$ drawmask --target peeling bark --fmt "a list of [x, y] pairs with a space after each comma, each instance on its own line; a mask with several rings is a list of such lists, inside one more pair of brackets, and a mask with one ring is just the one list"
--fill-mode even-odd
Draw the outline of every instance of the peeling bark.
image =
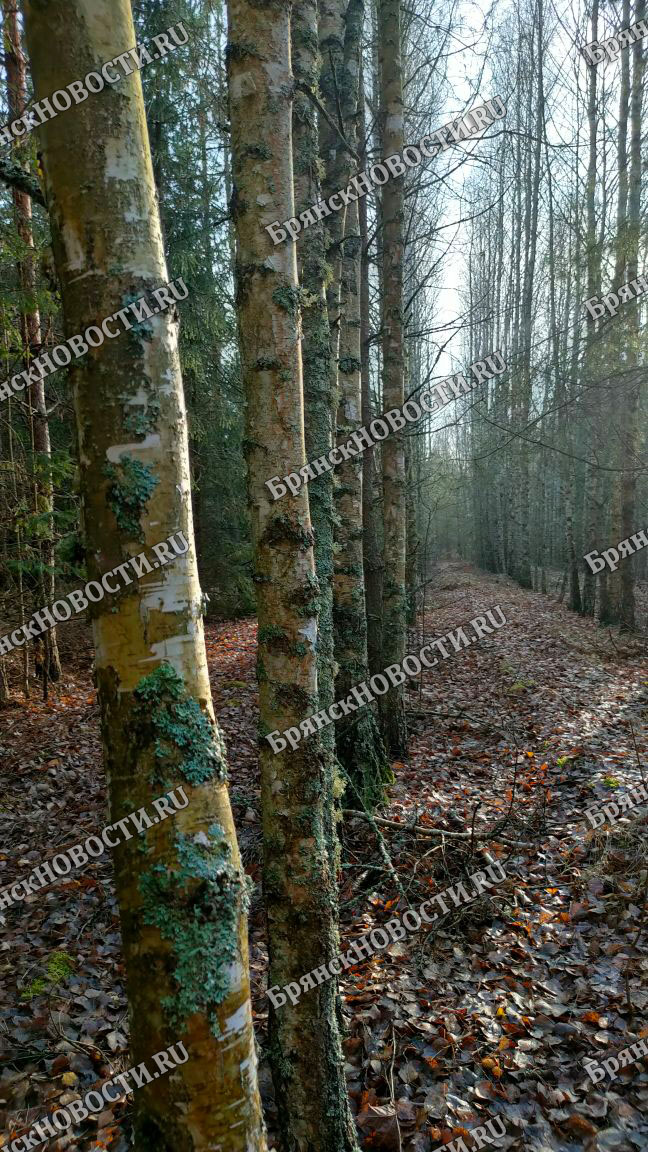
[[[249, 991], [245, 877], [241, 867], [226, 786], [224, 750], [211, 705], [195, 553], [192, 547], [172, 564], [91, 607], [104, 754], [113, 822], [177, 785], [185, 785], [190, 801], [176, 816], [117, 846], [114, 856], [131, 1019], [131, 1055], [137, 1064], [181, 1038], [190, 1054], [187, 1062], [135, 1094], [134, 1149], [138, 1152], [205, 1152], [222, 1146], [232, 1152], [265, 1152], [265, 1139], [255, 1072], [255, 1052]], [[169, 309], [90, 352], [73, 367], [88, 571], [92, 580], [179, 530], [193, 543], [186, 416], [178, 351], [177, 316]], [[134, 74], [46, 123], [40, 131], [55, 258], [61, 284], [66, 333], [76, 334], [168, 280], [139, 73]], [[128, 0], [25, 0], [26, 28], [37, 100], [97, 68], [137, 41]], [[132, 477], [149, 479], [138, 490]]]

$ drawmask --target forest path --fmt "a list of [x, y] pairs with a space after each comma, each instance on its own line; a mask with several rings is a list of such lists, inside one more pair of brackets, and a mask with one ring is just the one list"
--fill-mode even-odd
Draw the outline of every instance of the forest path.
[[[640, 928], [646, 902], [646, 806], [594, 833], [583, 815], [588, 805], [617, 799], [639, 784], [648, 741], [648, 664], [641, 639], [620, 640], [547, 598], [459, 564], [444, 564], [427, 591], [426, 627], [410, 635], [410, 652], [500, 603], [507, 625], [409, 683], [408, 708], [412, 739], [408, 761], [395, 767], [396, 780], [382, 815], [398, 827], [379, 826], [405, 895], [400, 895], [366, 819], [347, 821], [341, 899], [344, 946], [483, 866], [481, 836], [498, 832], [482, 846], [505, 867], [507, 879], [486, 894], [348, 970], [341, 981], [349, 1035], [345, 1045], [349, 1085], [366, 1149], [427, 1152], [490, 1118], [502, 1117], [508, 1135], [485, 1146], [545, 1152], [648, 1149], [648, 1076], [640, 1059], [594, 1086], [584, 1071], [585, 1060], [609, 1058], [647, 1034], [648, 968]], [[0, 1129], [15, 1135], [56, 1101], [63, 1103], [129, 1065], [126, 1010], [111, 865], [107, 855], [5, 911], [0, 946], [2, 1059]], [[54, 691], [49, 703], [19, 701], [0, 715], [0, 758], [2, 762], [0, 884], [9, 883], [107, 824], [96, 702], [86, 662]], [[255, 881], [260, 877], [260, 842], [256, 756], [255, 622], [248, 620], [206, 625], [215, 706], [227, 740], [233, 801], [244, 859]], [[124, 1105], [118, 1104], [51, 1148], [127, 1149]], [[257, 1024], [263, 1046], [265, 1022], [265, 945], [258, 887], [251, 917], [251, 951]], [[265, 1060], [260, 1077], [272, 1128], [272, 1103]], [[438, 837], [439, 830], [469, 833], [474, 822], [475, 838]]]

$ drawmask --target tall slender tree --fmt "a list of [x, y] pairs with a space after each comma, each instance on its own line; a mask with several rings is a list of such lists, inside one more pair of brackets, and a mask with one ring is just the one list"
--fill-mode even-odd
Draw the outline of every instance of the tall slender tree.
[[[321, 154], [327, 193], [334, 192], [348, 183], [358, 154], [359, 82], [364, 0], [326, 0], [320, 11], [320, 49], [324, 60], [322, 88], [327, 116], [321, 118], [322, 145]], [[327, 299], [333, 358], [330, 379], [330, 398], [337, 440], [342, 444], [361, 423], [360, 369], [360, 268], [361, 246], [357, 205], [327, 217], [327, 239], [330, 267]], [[335, 502], [334, 624], [337, 698], [345, 698], [353, 685], [368, 678], [367, 626], [363, 555], [362, 461], [358, 456], [342, 462], [335, 474]], [[373, 704], [348, 717], [342, 717], [337, 726], [337, 756], [355, 794], [354, 803], [373, 805], [382, 794], [389, 770]]]
[[[382, 447], [383, 478], [384, 573], [383, 586], [383, 666], [402, 661], [406, 653], [407, 629], [406, 562], [406, 478], [404, 440], [401, 431], [387, 437]], [[385, 410], [402, 407], [404, 400], [404, 323], [403, 319], [404, 219], [404, 176], [388, 179], [382, 190], [382, 229], [381, 233], [383, 400]], [[381, 144], [383, 157], [402, 152], [404, 144], [404, 114], [401, 48], [401, 0], [378, 0], [378, 18]], [[400, 685], [381, 698], [381, 716], [385, 741], [389, 751], [395, 756], [406, 754], [407, 742], [404, 690]]]
[[[598, 81], [597, 69], [592, 67], [588, 69], [587, 86], [588, 159], [586, 185], [586, 256], [587, 298], [594, 296], [600, 286], [601, 266], [601, 254], [596, 225], [596, 202], [599, 126], [597, 91]], [[601, 543], [602, 513], [601, 489], [602, 479], [595, 462], [588, 466], [584, 494], [585, 542], [591, 552]], [[588, 313], [586, 321], [586, 329], [583, 368], [586, 384], [592, 385], [598, 370], [600, 349], [597, 343], [597, 321]], [[586, 564], [582, 600], [582, 612], [594, 616], [596, 604], [596, 582], [590, 568]], [[595, 406], [590, 417], [590, 457], [594, 462], [599, 446], [600, 413]], [[592, 0], [591, 19], [591, 38], [594, 42], [598, 37], [599, 1]], [[592, 400], [594, 406], [598, 404], [598, 395], [595, 391]]]
[[[376, 495], [376, 466], [377, 454], [372, 446], [362, 454], [363, 558], [367, 628], [367, 642], [369, 669], [372, 675], [381, 672], [382, 628], [382, 561], [378, 537], [379, 516]], [[358, 200], [359, 229], [361, 242], [360, 291], [361, 423], [368, 427], [375, 415], [372, 408], [370, 354], [371, 329], [369, 231], [366, 196]], [[359, 86], [359, 109], [358, 140], [361, 171], [367, 168], [367, 140], [365, 70], [361, 59]]]
[[[640, 305], [636, 298], [630, 304], [625, 325], [627, 344], [625, 362], [628, 384], [623, 411], [623, 470], [621, 480], [621, 539], [632, 536], [636, 526], [637, 486], [637, 467], [640, 457], [640, 438], [639, 419], [641, 383], [646, 371], [641, 365], [640, 348]], [[632, 282], [638, 276], [641, 233], [641, 187], [643, 166], [641, 144], [643, 103], [645, 98], [644, 83], [646, 69], [645, 48], [639, 38], [632, 47], [632, 81], [630, 97], [630, 136], [628, 190], [626, 270], [627, 281]], [[632, 561], [626, 561], [622, 567], [619, 621], [623, 631], [635, 629], [634, 571]], [[634, 23], [644, 22], [646, 11], [646, 0], [637, 0], [634, 15]]]
[[[244, 880], [226, 787], [224, 750], [212, 709], [201, 615], [201, 598], [193, 542], [186, 417], [178, 352], [177, 315], [170, 309], [91, 350], [73, 369], [88, 571], [96, 579], [173, 533], [182, 532], [190, 547], [161, 573], [154, 571], [91, 607], [104, 754], [113, 822], [146, 805], [167, 788], [185, 784], [189, 803], [174, 817], [117, 846], [114, 858], [131, 1020], [131, 1055], [137, 1064], [182, 1038], [189, 1055], [184, 1064], [136, 1093], [134, 1148], [181, 1152], [204, 1152], [215, 1147], [262, 1152], [265, 1139], [255, 1071], [255, 1048], [250, 1004]], [[168, 280], [139, 74], [135, 73], [47, 122], [40, 131], [52, 235], [68, 334], [82, 332]], [[123, 52], [136, 41], [129, 0], [25, 0], [26, 32], [37, 98], [43, 98]]]
[[[247, 403], [246, 426], [249, 497], [255, 553], [258, 614], [258, 669], [261, 729], [260, 754], [264, 842], [264, 896], [266, 907], [271, 988], [270, 1055], [285, 1152], [351, 1152], [356, 1143], [344, 1082], [334, 979], [306, 990], [296, 1005], [275, 991], [334, 958], [337, 947], [335, 880], [328, 849], [325, 759], [315, 723], [294, 749], [278, 734], [318, 711], [317, 674], [317, 617], [319, 590], [316, 577], [307, 489], [274, 503], [265, 481], [301, 467], [304, 462], [304, 410], [296, 249], [290, 240], [274, 245], [264, 225], [293, 216], [294, 204], [291, 121], [290, 6], [280, 3], [260, 6], [252, 0], [229, 0], [228, 74], [233, 161], [233, 208], [237, 241], [236, 279], [241, 361]], [[276, 754], [265, 734], [273, 736]]]
[[[357, 456], [341, 463], [335, 491], [337, 517], [334, 580], [335, 651], [338, 668], [335, 693], [339, 699], [345, 698], [354, 685], [369, 677], [363, 554], [362, 461]], [[343, 247], [341, 286], [337, 429], [340, 439], [346, 439], [361, 426], [361, 370], [360, 267], [361, 245], [357, 204], [351, 204], [347, 214]], [[392, 779], [373, 704], [340, 721], [338, 729], [338, 748], [340, 760], [349, 777], [355, 801], [370, 808], [384, 798], [384, 785]]]
[[[29, 419], [33, 453], [34, 499], [39, 542], [39, 596], [50, 609], [54, 598], [55, 572], [54, 545], [55, 541], [53, 484], [51, 460], [51, 448], [44, 382], [42, 378], [29, 385], [27, 394]], [[27, 191], [14, 186], [12, 192], [16, 227], [22, 246], [18, 269], [22, 296], [22, 335], [26, 365], [39, 352], [42, 337], [40, 313], [37, 300], [36, 258], [32, 220], [32, 199]], [[3, 0], [3, 27], [9, 116], [12, 120], [22, 115], [27, 105], [26, 64], [23, 51], [17, 0]], [[56, 632], [54, 627], [44, 638], [44, 651], [41, 656], [45, 688], [49, 679], [57, 681], [61, 674]], [[26, 150], [24, 146], [17, 142], [16, 149], [18, 157]]]
[[[301, 293], [303, 383], [306, 457], [311, 460], [329, 452], [334, 445], [334, 413], [330, 397], [332, 361], [326, 294], [328, 271], [323, 223], [319, 222], [299, 236], [297, 244], [298, 276]], [[293, 107], [293, 159], [295, 212], [299, 214], [318, 202], [321, 196], [318, 119], [320, 60], [318, 45], [317, 0], [303, 0], [291, 8], [292, 65], [297, 87]], [[326, 471], [311, 482], [308, 492], [311, 518], [314, 534], [314, 559], [320, 590], [319, 603], [317, 657], [318, 696], [321, 709], [329, 707], [335, 701], [335, 674], [333, 620], [333, 567], [334, 535], [333, 472]], [[334, 794], [336, 790], [335, 725], [323, 729], [321, 737], [326, 763], [326, 801], [330, 812], [327, 821], [331, 860], [335, 860], [338, 853], [334, 822]]]

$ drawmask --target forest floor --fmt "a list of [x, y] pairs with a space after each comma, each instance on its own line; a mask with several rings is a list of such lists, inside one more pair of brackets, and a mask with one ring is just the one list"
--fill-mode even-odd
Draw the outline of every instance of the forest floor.
[[[410, 640], [410, 652], [499, 603], [507, 625], [410, 682], [408, 701], [411, 741], [408, 762], [394, 765], [396, 779], [381, 817], [382, 851], [374, 827], [363, 818], [346, 818], [340, 906], [344, 946], [497, 858], [508, 876], [488, 893], [344, 972], [341, 984], [348, 1033], [344, 1046], [349, 1090], [364, 1148], [388, 1152], [428, 1152], [490, 1118], [502, 1117], [507, 1135], [487, 1147], [544, 1152], [648, 1149], [648, 1062], [639, 1058], [594, 1085], [584, 1064], [612, 1057], [648, 1035], [648, 962], [645, 949], [648, 839], [645, 804], [593, 832], [583, 813], [589, 805], [617, 800], [646, 779], [648, 676], [645, 639], [622, 639], [545, 597], [458, 564], [445, 564], [427, 592], [428, 616]], [[0, 1148], [52, 1108], [129, 1067], [127, 1013], [111, 864], [107, 855], [5, 911], [0, 932], [0, 1041], [4, 1050], [0, 1082]], [[0, 714], [0, 886], [27, 875], [39, 862], [99, 831], [107, 822], [96, 697], [91, 680], [89, 632], [80, 629], [66, 637], [78, 656], [46, 703], [18, 698]], [[249, 922], [255, 1018], [261, 1049], [261, 1086], [272, 1139], [274, 1110], [265, 1050], [266, 957], [260, 893], [260, 838], [254, 620], [206, 626], [215, 707], [228, 746], [232, 799], [244, 861], [256, 885]], [[128, 1105], [117, 1104], [51, 1144], [52, 1149], [128, 1149]]]

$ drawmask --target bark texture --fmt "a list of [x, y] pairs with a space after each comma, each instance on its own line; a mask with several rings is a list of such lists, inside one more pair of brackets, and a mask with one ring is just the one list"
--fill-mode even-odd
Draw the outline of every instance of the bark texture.
[[[404, 439], [401, 431], [388, 436], [382, 447], [383, 476], [384, 573], [383, 586], [383, 666], [402, 661], [406, 653], [407, 627], [406, 566], [406, 481]], [[402, 406], [404, 399], [403, 266], [404, 262], [404, 176], [387, 180], [382, 190], [382, 310], [383, 406], [385, 411]], [[378, 17], [382, 156], [401, 152], [404, 144], [404, 115], [401, 49], [401, 0], [378, 0]], [[403, 686], [393, 689], [381, 699], [381, 718], [386, 746], [393, 756], [404, 756], [407, 749], [407, 734]]]
[[[39, 604], [51, 607], [55, 594], [54, 559], [54, 501], [51, 465], [51, 446], [45, 396], [45, 384], [41, 378], [30, 385], [27, 393], [33, 452], [40, 462], [34, 464], [34, 509], [42, 525], [40, 532], [40, 573]], [[36, 260], [32, 222], [32, 200], [28, 191], [13, 184], [12, 195], [16, 228], [24, 249], [18, 267], [23, 301], [22, 334], [26, 368], [39, 351], [42, 337], [40, 315], [36, 297]], [[3, 25], [9, 119], [21, 116], [27, 107], [26, 62], [22, 48], [17, 0], [3, 0]], [[42, 650], [40, 661], [44, 686], [47, 692], [47, 680], [60, 680], [61, 670], [55, 627], [36, 646]], [[15, 150], [18, 155], [26, 149], [18, 145]]]
[[[118, 846], [114, 856], [131, 1017], [131, 1056], [137, 1064], [181, 1038], [190, 1055], [183, 1065], [135, 1093], [134, 1148], [139, 1152], [201, 1152], [220, 1147], [237, 1152], [266, 1149], [258, 1090], [248, 977], [245, 876], [242, 872], [226, 787], [224, 749], [212, 712], [193, 537], [186, 418], [177, 342], [178, 317], [170, 308], [93, 350], [73, 369], [89, 577], [95, 578], [181, 530], [191, 547], [173, 563], [91, 607], [111, 820], [120, 819], [178, 784], [185, 786], [189, 802], [178, 814]], [[140, 76], [136, 73], [44, 124], [41, 140], [54, 247], [68, 335], [80, 332], [168, 280], [155, 193]], [[137, 41], [128, 0], [26, 0], [26, 27], [37, 100], [95, 69]]]
[[[354, 685], [369, 678], [363, 553], [362, 459], [357, 455], [339, 465], [335, 491], [336, 513], [336, 541], [334, 583], [335, 646], [337, 663], [336, 693], [337, 699], [344, 699]], [[337, 429], [340, 442], [361, 426], [360, 293], [360, 240], [357, 203], [348, 208], [343, 249], [341, 294]], [[384, 799], [384, 785], [392, 779], [377, 721], [375, 705], [370, 704], [340, 721], [338, 727], [338, 750], [340, 761], [347, 773], [356, 799], [365, 807], [372, 807]]]
[[[298, 276], [301, 291], [302, 345], [305, 440], [306, 458], [310, 460], [329, 453], [334, 443], [334, 414], [330, 400], [330, 382], [333, 369], [326, 299], [326, 285], [329, 272], [326, 260], [324, 227], [321, 222], [299, 234], [297, 245]], [[297, 86], [293, 107], [293, 155], [295, 214], [308, 209], [320, 199], [318, 114], [313, 98], [319, 95], [320, 58], [318, 48], [317, 0], [303, 0], [291, 10], [293, 70]], [[334, 543], [333, 472], [327, 471], [309, 483], [308, 496], [314, 539], [315, 567], [320, 589], [319, 602], [317, 656], [318, 695], [320, 708], [327, 708], [335, 701], [335, 675], [333, 621], [333, 555]], [[334, 791], [339, 791], [335, 754], [336, 732], [334, 724], [322, 729], [321, 740], [325, 758], [328, 837], [331, 859], [337, 867], [338, 849], [334, 818]]]
[[[258, 662], [261, 726], [260, 755], [264, 843], [264, 896], [266, 906], [271, 985], [284, 986], [335, 956], [337, 945], [335, 881], [328, 852], [325, 756], [317, 731], [303, 739], [297, 747], [274, 753], [263, 734], [297, 725], [318, 709], [317, 670], [317, 620], [319, 589], [315, 571], [307, 489], [274, 503], [264, 481], [302, 467], [305, 455], [298, 283], [295, 245], [288, 241], [274, 246], [263, 225], [294, 215], [291, 117], [290, 4], [276, 2], [259, 6], [246, 0], [229, 0], [228, 70], [233, 160], [233, 208], [237, 240], [237, 304], [242, 368], [247, 404], [247, 460], [259, 620]], [[270, 1010], [270, 1053], [284, 1152], [350, 1152], [356, 1144], [347, 1098], [336, 1012], [336, 981], [328, 981], [303, 993], [300, 1003]]]

